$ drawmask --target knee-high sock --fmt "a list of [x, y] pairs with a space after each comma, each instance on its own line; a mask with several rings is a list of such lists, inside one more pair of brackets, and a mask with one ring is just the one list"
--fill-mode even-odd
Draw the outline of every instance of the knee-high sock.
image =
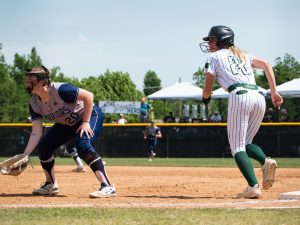
[[111, 184], [109, 180], [106, 172], [104, 166], [103, 162], [101, 158], [100, 158], [94, 162], [90, 165], [90, 167], [95, 173], [95, 171], [99, 171], [102, 172], [102, 173], [104, 176], [109, 186], [111, 186]]
[[243, 151], [241, 152], [236, 153], [234, 157], [237, 164], [240, 170], [247, 181], [249, 186], [254, 187], [258, 182], [256, 178], [252, 164], [246, 152]]
[[45, 171], [46, 171], [51, 179], [52, 183], [54, 184], [55, 181], [53, 177], [52, 170], [55, 162], [54, 157], [52, 157], [48, 160], [44, 161], [40, 161], [41, 165], [44, 170]]
[[260, 163], [262, 166], [265, 162], [266, 157], [267, 158], [262, 149], [258, 146], [254, 144], [249, 144], [247, 145], [246, 146], [246, 152], [249, 157], [254, 159]]

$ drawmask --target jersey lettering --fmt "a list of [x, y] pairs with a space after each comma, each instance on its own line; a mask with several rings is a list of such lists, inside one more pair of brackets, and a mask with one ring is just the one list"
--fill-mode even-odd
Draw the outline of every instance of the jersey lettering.
[[251, 75], [251, 68], [248, 67], [247, 64], [242, 62], [238, 57], [232, 56], [228, 56], [228, 61], [230, 65], [231, 70], [233, 75]]

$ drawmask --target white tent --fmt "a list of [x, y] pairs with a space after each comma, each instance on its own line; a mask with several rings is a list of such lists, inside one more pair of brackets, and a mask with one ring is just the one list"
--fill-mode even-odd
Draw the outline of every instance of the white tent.
[[[217, 88], [214, 92], [213, 90], [212, 99], [223, 99], [228, 98], [229, 94], [229, 92], [225, 91], [222, 87], [218, 89]], [[267, 94], [267, 90], [263, 88], [259, 87], [259, 91], [260, 91], [265, 95]]]
[[[284, 97], [300, 97], [300, 78], [297, 78], [277, 86], [277, 90], [281, 96], [282, 95]], [[268, 91], [268, 94], [270, 94], [270, 88]]]
[[188, 99], [202, 99], [202, 89], [190, 83], [186, 82], [177, 82], [177, 83], [158, 91], [148, 96], [148, 99], [164, 100], [165, 99], [177, 99], [181, 100]]

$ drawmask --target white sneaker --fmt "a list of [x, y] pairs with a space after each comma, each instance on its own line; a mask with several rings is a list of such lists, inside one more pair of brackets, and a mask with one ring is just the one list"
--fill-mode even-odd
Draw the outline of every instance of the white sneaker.
[[153, 151], [152, 156], [155, 157], [156, 155], [155, 151], [154, 153]]
[[148, 161], [152, 161], [151, 157]]
[[240, 193], [235, 197], [238, 198], [248, 198], [252, 199], [256, 198], [260, 198], [262, 197], [261, 192], [261, 191], [258, 184], [257, 184], [253, 187], [247, 186], [244, 190], [244, 191]]
[[100, 198], [115, 197], [117, 195], [116, 192], [114, 185], [111, 186], [101, 187], [99, 190], [91, 193], [90, 194], [89, 196], [92, 198]]
[[84, 166], [82, 165], [78, 165], [77, 168], [73, 169], [72, 172], [85, 172], [86, 170]]
[[35, 195], [55, 195], [59, 193], [59, 189], [57, 185], [53, 185], [53, 184], [47, 181], [42, 185], [42, 186], [38, 188], [33, 190], [32, 194]]
[[275, 171], [277, 167], [277, 165], [276, 161], [270, 158], [266, 158], [265, 161], [264, 165], [262, 166], [263, 178], [262, 187], [265, 191], [266, 190], [273, 186], [273, 184], [275, 180]]

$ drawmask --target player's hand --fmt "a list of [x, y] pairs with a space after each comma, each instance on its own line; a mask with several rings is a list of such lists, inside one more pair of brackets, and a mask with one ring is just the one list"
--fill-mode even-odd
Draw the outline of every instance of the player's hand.
[[275, 93], [271, 93], [272, 102], [275, 108], [280, 109], [283, 102], [283, 100], [280, 94], [276, 92]]
[[92, 138], [94, 136], [94, 132], [93, 131], [90, 127], [90, 124], [87, 122], [83, 122], [79, 127], [76, 132], [76, 133], [80, 132], [80, 136], [81, 138], [83, 133], [85, 133], [86, 134], [88, 138]]
[[202, 101], [205, 105], [209, 104], [209, 103], [211, 99], [211, 95], [207, 98], [205, 98], [203, 97]]

